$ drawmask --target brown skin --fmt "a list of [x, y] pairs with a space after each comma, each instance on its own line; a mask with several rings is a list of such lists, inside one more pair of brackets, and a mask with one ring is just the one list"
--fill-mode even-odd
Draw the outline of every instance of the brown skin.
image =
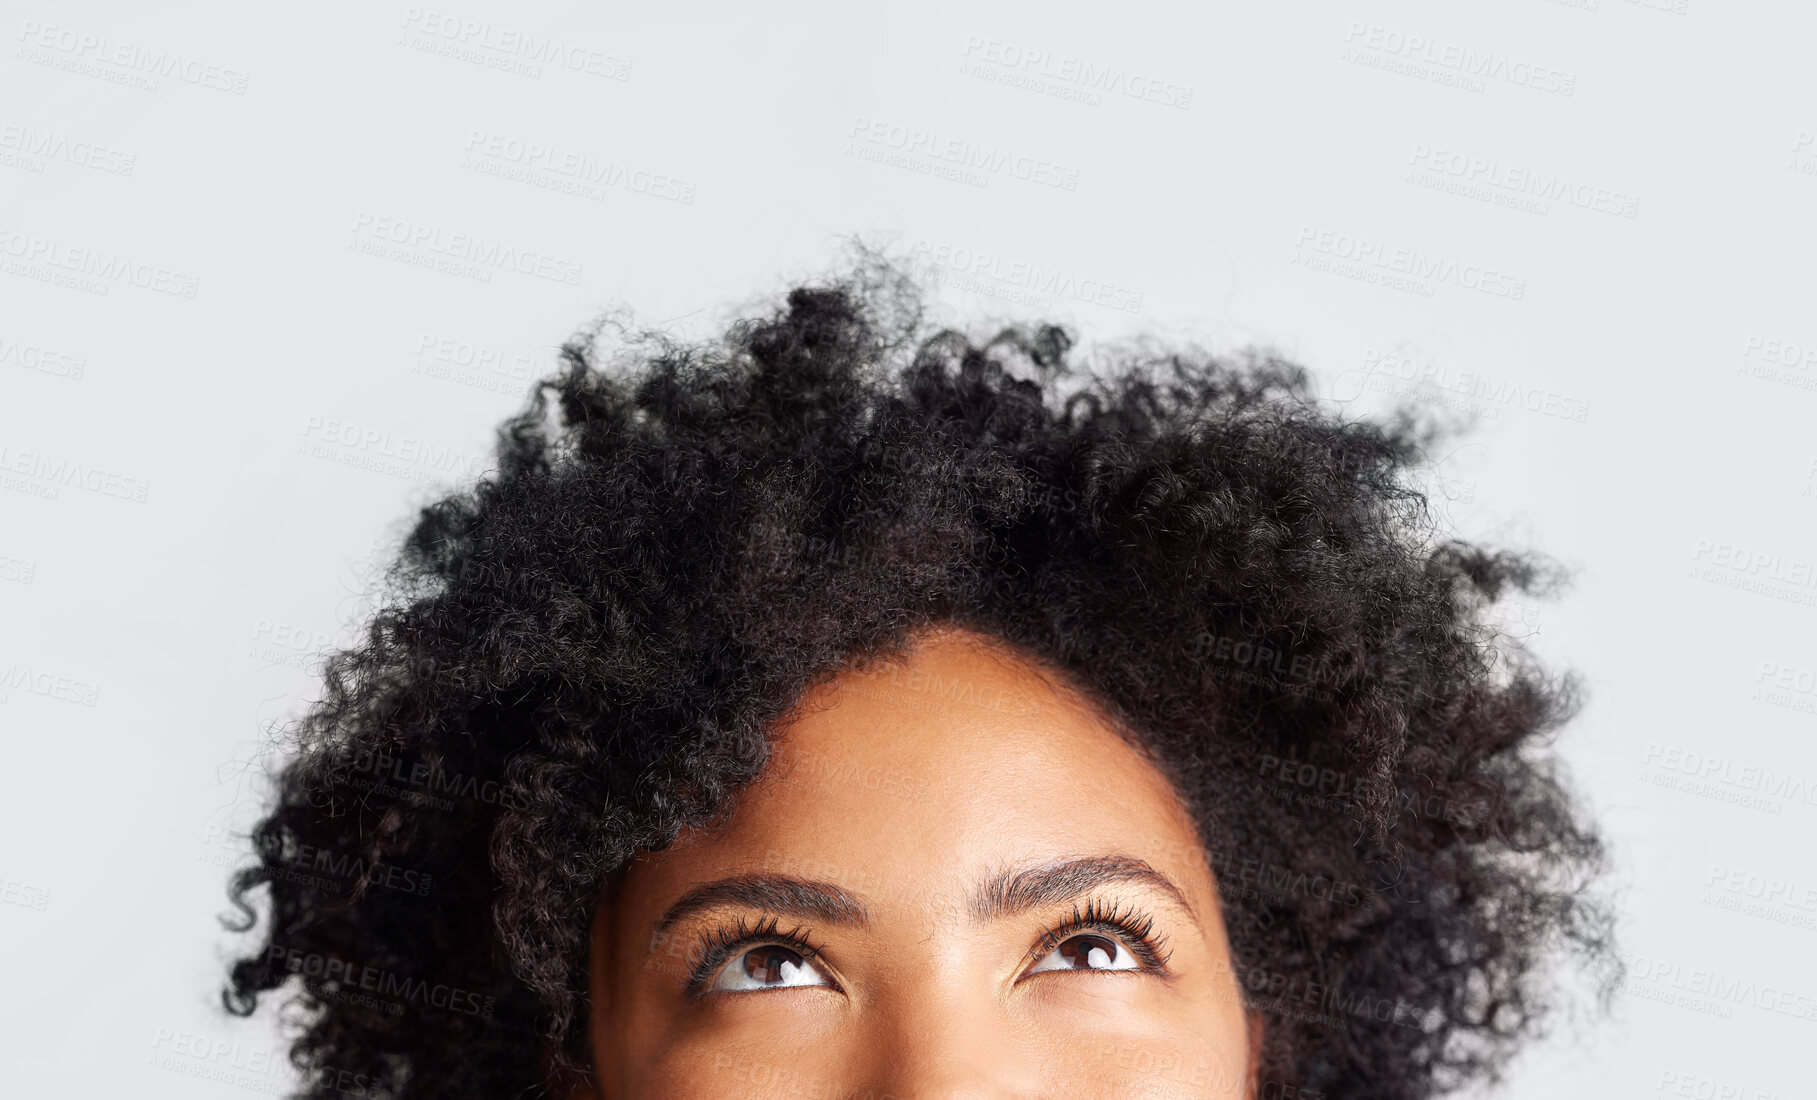
[[[723, 823], [634, 863], [592, 927], [592, 1046], [599, 1095], [606, 1100], [708, 1097], [923, 1098], [1241, 1098], [1253, 1095], [1259, 1023], [1244, 1012], [1208, 859], [1191, 818], [1166, 779], [1091, 705], [1001, 643], [955, 627], [923, 631], [903, 661], [844, 673], [814, 688], [777, 732], [773, 763]], [[727, 952], [699, 994], [688, 991], [690, 968], [706, 954], [701, 938], [774, 919], [773, 930]], [[1108, 909], [1148, 921], [1166, 973], [1156, 973], [1131, 934], [1101, 927], [1062, 928], [1076, 913], [1102, 917]]]

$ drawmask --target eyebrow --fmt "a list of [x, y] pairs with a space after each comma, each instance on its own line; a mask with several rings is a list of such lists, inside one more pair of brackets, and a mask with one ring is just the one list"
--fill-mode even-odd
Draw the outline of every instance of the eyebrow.
[[653, 927], [658, 936], [680, 920], [705, 910], [722, 907], [740, 907], [841, 926], [861, 926], [869, 923], [869, 912], [856, 896], [834, 884], [777, 874], [745, 874], [703, 883], [691, 889], [666, 910]]
[[1144, 885], [1160, 893], [1198, 924], [1198, 916], [1181, 890], [1169, 878], [1141, 859], [1123, 855], [1105, 855], [1067, 860], [1027, 869], [1004, 871], [984, 883], [971, 899], [972, 915], [982, 920], [1001, 919], [1077, 899], [1101, 887], [1119, 884]]
[[[1000, 920], [1079, 898], [1095, 890], [1109, 885], [1134, 884], [1149, 887], [1167, 898], [1196, 924], [1199, 920], [1193, 907], [1173, 881], [1143, 860], [1121, 854], [1070, 859], [1019, 870], [1006, 870], [985, 881], [970, 897], [970, 913], [979, 920]], [[862, 899], [835, 884], [785, 875], [753, 873], [728, 877], [695, 886], [668, 908], [652, 927], [657, 937], [678, 922], [697, 913], [721, 907], [745, 908], [837, 926], [865, 926], [871, 919]]]

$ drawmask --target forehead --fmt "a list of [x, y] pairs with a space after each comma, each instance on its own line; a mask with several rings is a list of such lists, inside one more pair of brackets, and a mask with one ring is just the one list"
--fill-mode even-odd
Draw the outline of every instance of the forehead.
[[762, 778], [740, 796], [731, 818], [713, 831], [687, 836], [660, 859], [675, 871], [702, 876], [730, 868], [775, 870], [819, 878], [915, 879], [927, 888], [944, 879], [956, 890], [983, 871], [1045, 858], [1117, 851], [1181, 870], [1200, 859], [1196, 829], [1165, 778], [1122, 735], [1104, 712], [1007, 646], [956, 627], [919, 635], [901, 657], [843, 672], [813, 688], [774, 733], [774, 752]]

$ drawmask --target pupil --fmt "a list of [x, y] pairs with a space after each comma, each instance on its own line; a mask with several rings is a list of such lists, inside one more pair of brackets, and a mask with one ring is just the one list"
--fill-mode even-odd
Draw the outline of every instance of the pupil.
[[1060, 946], [1060, 953], [1075, 969], [1107, 968], [1112, 964], [1116, 955], [1116, 944], [1111, 940], [1102, 936], [1086, 934], [1070, 938]]
[[778, 945], [772, 945], [753, 949], [744, 955], [743, 964], [746, 974], [752, 979], [760, 983], [773, 984], [783, 980], [782, 968], [786, 965], [799, 970], [805, 962], [797, 952]]

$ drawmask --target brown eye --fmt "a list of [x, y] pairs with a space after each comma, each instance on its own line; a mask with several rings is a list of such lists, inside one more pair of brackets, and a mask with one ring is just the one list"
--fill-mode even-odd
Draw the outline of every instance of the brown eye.
[[1105, 935], [1083, 933], [1071, 936], [1061, 942], [1032, 966], [1029, 973], [1053, 970], [1139, 970], [1139, 964], [1127, 949], [1117, 940]]
[[748, 979], [757, 983], [767, 985], [778, 984], [784, 980], [784, 968], [788, 967], [790, 972], [803, 966], [805, 961], [800, 954], [788, 948], [775, 945], [769, 945], [747, 951], [742, 958], [742, 967]]
[[710, 987], [715, 991], [750, 991], [801, 986], [823, 986], [829, 983], [799, 951], [779, 944], [765, 944], [746, 949], [729, 960]]

